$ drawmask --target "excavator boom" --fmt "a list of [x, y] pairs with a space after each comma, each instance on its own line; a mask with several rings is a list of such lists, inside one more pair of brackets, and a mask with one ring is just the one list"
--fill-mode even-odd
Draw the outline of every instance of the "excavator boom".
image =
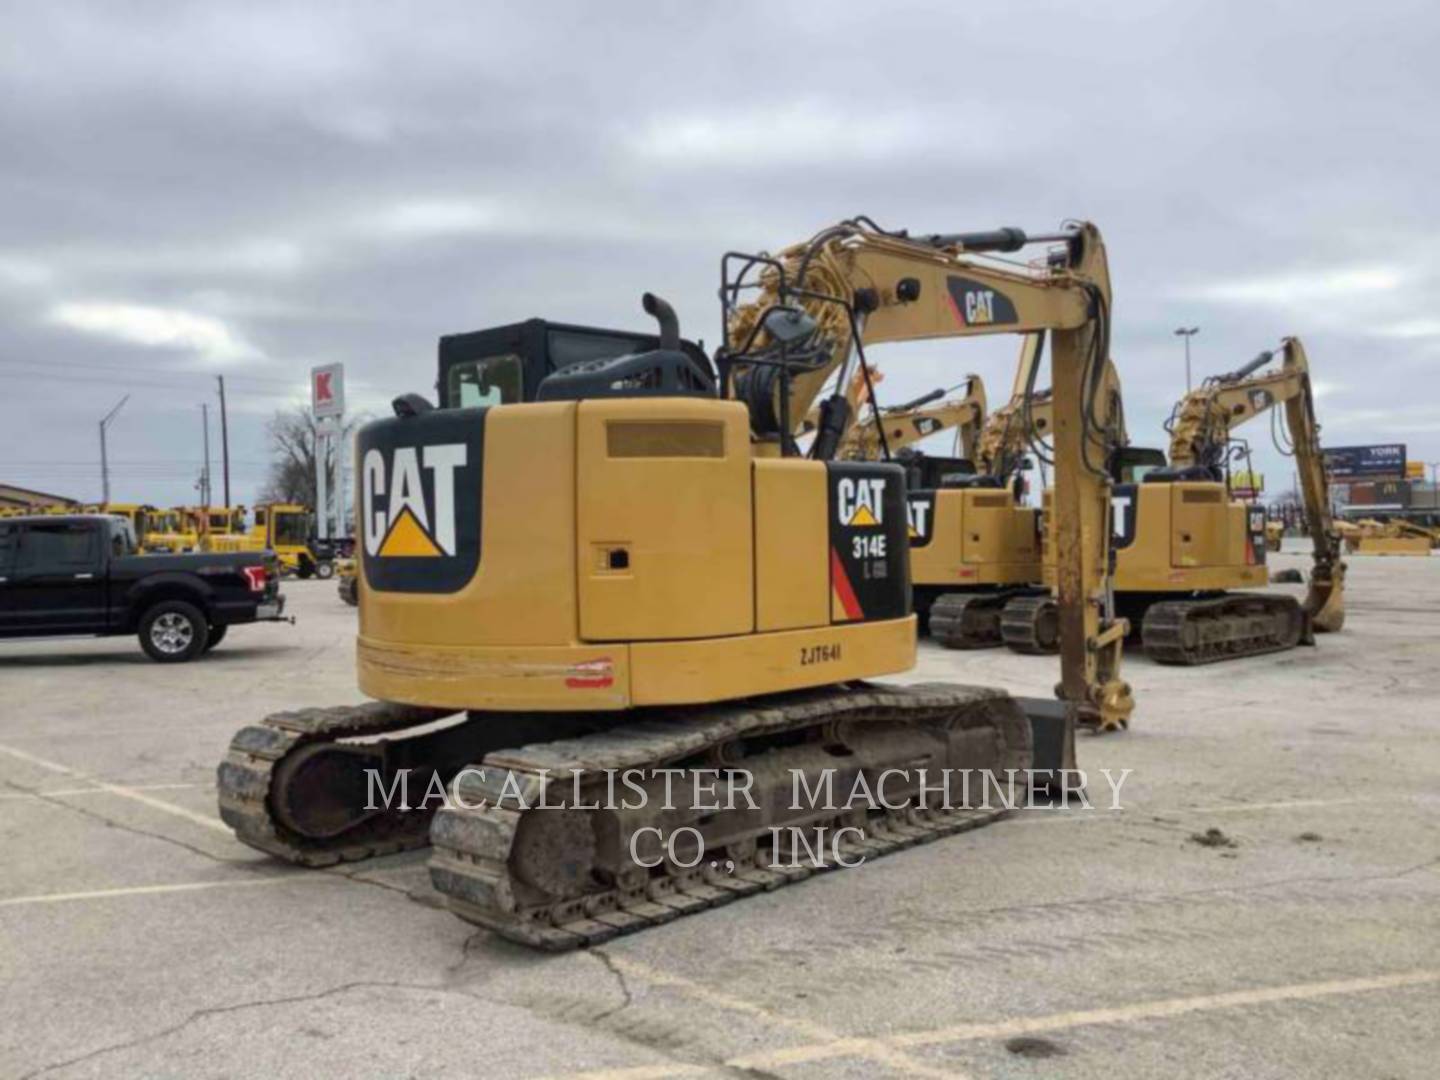
[[892, 407], [876, 409], [873, 405], [865, 418], [849, 427], [842, 438], [836, 457], [849, 460], [875, 460], [893, 455], [928, 437], [956, 428], [963, 457], [973, 458], [985, 418], [986, 400], [984, 386], [978, 375], [967, 377], [964, 394], [946, 398], [944, 390], [936, 390], [913, 401]]
[[[1062, 669], [1059, 693], [1088, 722], [1106, 730], [1126, 725], [1134, 702], [1118, 674], [1126, 623], [1115, 619], [1106, 584], [1110, 527], [1109, 433], [1094, 419], [1105, 411], [1111, 286], [1103, 241], [1095, 226], [1084, 223], [1058, 234], [1030, 238], [1018, 228], [917, 238], [880, 230], [860, 219], [839, 224], [773, 256], [730, 252], [721, 265], [726, 344], [717, 358], [723, 385], [748, 406], [761, 453], [783, 456], [791, 452], [795, 419], [806, 416], [829, 380], [846, 387], [855, 369], [866, 370], [864, 346], [885, 342], [1047, 331], [1051, 338], [1053, 432], [1056, 474], [1057, 581]], [[852, 417], [842, 393], [822, 402], [812, 455], [827, 460], [836, 454]], [[994, 252], [1013, 253], [1034, 242], [1053, 245], [1039, 265], [998, 260]]]

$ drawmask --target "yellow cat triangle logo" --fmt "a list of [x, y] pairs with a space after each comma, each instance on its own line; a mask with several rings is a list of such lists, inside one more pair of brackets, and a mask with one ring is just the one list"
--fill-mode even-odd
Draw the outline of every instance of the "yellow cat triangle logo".
[[437, 557], [442, 555], [441, 550], [419, 524], [410, 509], [406, 506], [395, 520], [378, 552], [381, 557]]
[[862, 504], [856, 508], [850, 519], [846, 524], [851, 527], [864, 526], [876, 527], [879, 523], [869, 508]]

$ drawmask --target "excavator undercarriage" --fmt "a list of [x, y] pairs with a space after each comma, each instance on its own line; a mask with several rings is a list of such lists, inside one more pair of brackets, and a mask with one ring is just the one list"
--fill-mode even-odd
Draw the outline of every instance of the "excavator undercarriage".
[[[1063, 784], [1072, 762], [1063, 707], [984, 688], [937, 684], [901, 687], [856, 684], [712, 706], [599, 714], [484, 713], [441, 727], [446, 711], [383, 703], [279, 713], [237, 734], [219, 771], [221, 818], [251, 847], [302, 866], [321, 867], [432, 845], [431, 881], [457, 914], [523, 943], [554, 950], [584, 945], [802, 879], [817, 870], [847, 865], [994, 821], [1037, 785]], [[661, 838], [678, 838], [668, 852]]]

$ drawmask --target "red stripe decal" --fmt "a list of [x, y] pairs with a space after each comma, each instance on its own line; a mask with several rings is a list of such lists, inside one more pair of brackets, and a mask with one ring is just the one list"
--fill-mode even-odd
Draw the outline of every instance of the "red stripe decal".
[[832, 547], [831, 552], [832, 586], [839, 597], [847, 618], [851, 620], [860, 620], [864, 618], [864, 613], [853, 590], [838, 552]]
[[608, 658], [577, 664], [570, 669], [572, 673], [565, 681], [566, 688], [583, 689], [605, 688], [613, 686], [614, 682], [612, 661]]
[[944, 295], [958, 323], [963, 327], [968, 325], [964, 316], [955, 298], [947, 287]]

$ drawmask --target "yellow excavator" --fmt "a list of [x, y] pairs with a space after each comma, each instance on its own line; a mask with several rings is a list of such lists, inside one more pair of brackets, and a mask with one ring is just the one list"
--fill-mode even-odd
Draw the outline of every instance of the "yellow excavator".
[[1373, 519], [1361, 519], [1351, 523], [1342, 532], [1346, 551], [1353, 554], [1414, 556], [1427, 556], [1440, 538], [1436, 531], [1414, 523], [1396, 519], [1385, 521]]
[[[1006, 600], [1039, 583], [1040, 567], [1037, 512], [1019, 505], [1008, 477], [992, 474], [994, 417], [988, 425], [983, 380], [971, 374], [957, 397], [941, 389], [895, 407], [874, 408], [843, 435], [838, 456], [848, 460], [895, 460], [906, 467], [912, 588], [920, 630], [950, 648], [975, 648], [999, 644], [999, 613]], [[914, 450], [915, 443], [954, 428], [959, 457], [939, 457]], [[983, 443], [990, 454], [980, 473], [975, 472]], [[1028, 335], [1023, 356], [1037, 336]]]
[[[711, 361], [681, 337], [670, 305], [647, 293], [644, 308], [660, 322], [656, 337], [534, 321], [441, 339], [440, 408], [412, 394], [358, 434], [359, 685], [374, 703], [277, 714], [238, 733], [218, 771], [220, 814], [250, 846], [313, 867], [432, 843], [431, 881], [457, 915], [522, 943], [551, 950], [571, 949], [794, 881], [843, 858], [873, 856], [986, 822], [994, 812], [945, 804], [938, 790], [918, 788], [915, 769], [1059, 769], [1073, 759], [1074, 724], [1122, 727], [1134, 704], [1118, 669], [1126, 626], [1107, 612], [1104, 575], [1110, 501], [1103, 432], [1094, 423], [1109, 330], [1110, 290], [1102, 236], [1088, 223], [1040, 238], [1012, 229], [912, 238], [854, 218], [774, 255], [729, 253], [722, 262], [723, 346]], [[1051, 330], [1062, 640], [1059, 701], [1019, 700], [1000, 690], [944, 684], [903, 687], [861, 681], [910, 669], [916, 650], [908, 568], [903, 469], [893, 464], [838, 460], [850, 405], [842, 391], [823, 402], [809, 455], [797, 453], [801, 421], [833, 373], [843, 388], [873, 342], [1040, 331]], [[865, 803], [795, 805], [795, 782], [841, 788], [898, 769], [888, 802], [915, 797], [906, 810]], [[446, 805], [403, 809], [375, 795], [407, 780], [411, 793], [448, 783]], [[856, 830], [815, 860], [796, 862], [798, 850], [839, 826]], [[715, 808], [712, 780], [744, 776], [748, 798]], [[1038, 242], [1049, 246], [1039, 265], [1000, 258]]]
[[1267, 520], [1265, 526], [1265, 533], [1266, 551], [1276, 554], [1282, 550], [1286, 527], [1284, 522], [1279, 520]]
[[[1050, 596], [1044, 585], [1040, 510], [1022, 504], [1023, 469], [1028, 454], [1044, 455], [1043, 442], [1054, 426], [1052, 392], [1034, 388], [1045, 335], [1036, 333], [1025, 340], [1010, 400], [987, 419], [977, 448], [977, 473], [943, 476], [936, 491], [918, 490], [909, 495], [913, 521], [929, 527], [916, 529], [912, 538], [912, 573], [916, 583], [917, 605], [928, 615], [928, 630], [933, 639], [949, 648], [977, 648], [1001, 645], [1004, 622]], [[1109, 469], [1126, 442], [1118, 375], [1107, 359], [1096, 392], [1092, 418], [1108, 448], [1102, 468]], [[1058, 608], [1050, 601], [1042, 618], [1027, 618], [1037, 651], [1055, 652], [1059, 643]]]
[[[947, 398], [941, 390], [892, 409], [873, 410], [847, 432], [841, 443], [842, 456], [874, 460], [892, 455], [908, 468], [912, 584], [922, 629], [946, 648], [967, 649], [1000, 646], [1004, 610], [1049, 596], [1043, 584], [1039, 510], [1022, 505], [1020, 485], [1027, 454], [1039, 452], [1053, 425], [1051, 393], [1034, 387], [1044, 343], [1043, 332], [1024, 337], [1011, 398], [986, 419], [983, 385], [976, 376], [968, 377], [964, 396]], [[1127, 444], [1118, 375], [1107, 362], [1100, 414], [1110, 444], [1121, 449]], [[907, 455], [914, 442], [957, 426], [961, 458]], [[1046, 604], [1044, 619], [1029, 619], [1036, 652], [1058, 649], [1058, 620], [1054, 603]]]
[[937, 389], [906, 403], [890, 407], [872, 407], [867, 416], [849, 426], [842, 439], [836, 456], [843, 460], [880, 460], [892, 458], [904, 464], [917, 442], [948, 430], [956, 430], [957, 441], [963, 460], [971, 460], [978, 446], [986, 415], [986, 400], [983, 382], [976, 374], [966, 377], [963, 393], [957, 396], [943, 389]]
[[[1284, 650], [1313, 641], [1314, 632], [1339, 631], [1345, 622], [1340, 535], [1332, 518], [1307, 358], [1298, 337], [1282, 340], [1280, 368], [1262, 372], [1275, 358], [1268, 350], [1235, 372], [1208, 379], [1178, 402], [1167, 425], [1170, 434], [1169, 467], [1148, 469], [1140, 483], [1117, 483], [1114, 490], [1115, 564], [1113, 583], [1118, 609], [1138, 629], [1146, 656], [1164, 664], [1195, 665]], [[1283, 593], [1236, 591], [1268, 585], [1264, 508], [1229, 497], [1223, 473], [1236, 427], [1281, 405], [1290, 447], [1284, 446], [1278, 424], [1274, 431], [1278, 447], [1295, 458], [1309, 535], [1315, 548], [1308, 592], [1303, 604]], [[1053, 600], [1008, 610], [1001, 629], [1007, 645], [1020, 652], [1037, 652], [1033, 624], [1054, 614]]]

